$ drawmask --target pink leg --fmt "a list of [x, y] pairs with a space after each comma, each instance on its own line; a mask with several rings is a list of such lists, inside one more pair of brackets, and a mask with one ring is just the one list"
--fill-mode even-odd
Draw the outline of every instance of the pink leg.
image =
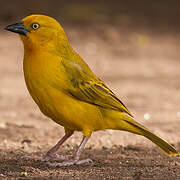
[[80, 155], [84, 149], [85, 146], [90, 137], [83, 137], [83, 139], [76, 152], [74, 158], [74, 160], [79, 160], [80, 156]]
[[49, 165], [54, 167], [69, 166], [74, 165], [78, 165], [86, 163], [89, 163], [93, 161], [91, 159], [87, 159], [79, 160], [80, 159], [80, 155], [84, 148], [86, 144], [90, 137], [83, 137], [83, 139], [79, 147], [78, 148], [78, 149], [75, 154], [74, 158], [71, 160], [65, 161], [61, 163], [52, 163], [48, 162]]
[[46, 161], [53, 159], [51, 160], [58, 160], [56, 161], [60, 160], [61, 161], [66, 159], [64, 158], [66, 157], [55, 154], [63, 143], [70, 137], [73, 133], [69, 134], [65, 134], [62, 139], [60, 139], [56, 145], [48, 151], [44, 157], [42, 158]]
[[65, 157], [61, 155], [57, 155], [56, 153], [60, 147], [73, 133], [74, 132], [67, 134], [66, 133], [63, 137], [63, 138], [59, 140], [57, 144], [47, 152], [45, 156], [37, 156], [29, 157], [31, 156], [26, 156], [26, 159], [31, 159], [45, 161], [53, 160], [56, 161], [61, 161], [65, 160]]

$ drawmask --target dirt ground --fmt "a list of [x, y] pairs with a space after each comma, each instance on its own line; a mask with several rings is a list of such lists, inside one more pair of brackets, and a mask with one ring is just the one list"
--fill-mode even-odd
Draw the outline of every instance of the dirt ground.
[[[109, 130], [94, 133], [82, 154], [82, 158], [92, 158], [93, 164], [57, 168], [49, 167], [46, 163], [32, 160], [27, 160], [24, 156], [31, 155], [39, 155], [46, 152], [50, 148], [63, 136], [63, 128], [42, 115], [38, 108], [29, 95], [24, 82], [22, 69], [23, 47], [17, 35], [6, 32], [1, 32], [0, 35], [0, 179], [129, 179], [133, 179], [137, 180], [142, 179], [180, 179], [180, 157], [168, 157], [161, 152], [155, 145], [143, 137], [126, 132]], [[81, 28], [70, 26], [65, 27], [69, 38], [74, 49], [83, 57], [93, 70], [117, 95], [121, 99], [138, 121], [143, 124], [165, 140], [172, 144], [180, 151], [180, 128], [179, 124], [180, 120], [180, 73], [179, 69], [180, 65], [180, 55], [179, 50], [180, 36], [174, 33], [156, 33], [146, 30], [127, 31], [117, 26], [93, 25], [94, 32], [88, 27]], [[80, 133], [75, 133], [75, 135], [67, 141], [59, 152], [66, 155], [72, 155], [80, 142], [82, 137]]]

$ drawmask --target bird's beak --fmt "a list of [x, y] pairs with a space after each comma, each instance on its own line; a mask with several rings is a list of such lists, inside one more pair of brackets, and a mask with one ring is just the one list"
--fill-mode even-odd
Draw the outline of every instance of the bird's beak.
[[6, 26], [5, 29], [6, 30], [16, 33], [23, 35], [25, 35], [26, 37], [27, 32], [31, 32], [29, 30], [24, 27], [23, 22], [19, 22], [11, 25]]

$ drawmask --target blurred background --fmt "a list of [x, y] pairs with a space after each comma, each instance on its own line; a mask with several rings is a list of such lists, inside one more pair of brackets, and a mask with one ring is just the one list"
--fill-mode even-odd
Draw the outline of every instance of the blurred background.
[[153, 26], [155, 28], [151, 28], [151, 31], [167, 32], [170, 30], [177, 31], [177, 28], [179, 28], [178, 18], [180, 14], [180, 3], [178, 0], [174, 0], [173, 2], [167, 0], [151, 1], [135, 0], [137, 1], [126, 0], [128, 1], [116, 0], [109, 1], [101, 0], [97, 1], [93, 0], [92, 1], [82, 0], [72, 1], [74, 0], [54, 0], [53, 2], [46, 0], [41, 0], [37, 1], [33, 0], [29, 1], [22, 1], [24, 0], [14, 1], [7, 0], [1, 3], [0, 21], [4, 22], [16, 20], [33, 13], [40, 13], [48, 15], [55, 17], [63, 22], [67, 24], [72, 24], [87, 25], [91, 23], [101, 23], [111, 25], [122, 25], [126, 27], [135, 27], [142, 28], [144, 27], [149, 28]]
[[137, 27], [137, 23], [141, 27], [149, 27], [154, 26], [154, 30], [160, 28], [162, 31], [175, 30], [175, 28], [179, 27], [178, 18], [180, 14], [179, 8], [180, 4], [179, 0], [175, 0], [172, 2], [167, 0], [151, 1], [135, 0], [137, 1], [126, 0], [128, 1], [116, 0], [109, 1], [101, 0], [97, 1], [93, 0], [92, 1], [82, 0], [72, 1], [74, 0], [54, 0], [53, 2], [46, 0], [41, 0], [37, 1], [33, 0], [29, 1], [22, 1], [24, 0], [14, 1], [7, 0], [1, 3], [1, 7], [0, 18], [1, 22], [5, 22], [18, 19], [23, 17], [29, 14], [36, 13], [41, 13], [49, 15], [55, 17], [63, 22], [68, 23], [79, 23], [83, 25], [91, 23], [115, 24], [127, 26], [133, 26]]
[[[179, 33], [180, 29], [179, 16], [180, 18], [180, 1], [176, 0], [172, 1], [165, 0], [153, 1], [135, 0], [137, 1], [128, 0], [124, 1], [120, 0], [113, 0], [109, 1], [101, 0], [96, 1], [78, 0], [59, 0], [47, 1], [49, 0], [13, 1], [7, 0], [1, 2], [0, 19], [0, 130], [0, 144], [2, 148], [21, 148], [28, 152], [32, 152], [42, 150], [43, 146], [47, 149], [57, 142], [58, 138], [63, 135], [63, 129], [43, 116], [35, 104], [30, 97], [26, 89], [23, 77], [22, 67], [23, 55], [23, 47], [17, 34], [6, 32], [2, 29], [7, 25], [15, 22], [28, 15], [38, 13], [45, 14], [56, 18], [61, 23], [65, 30], [69, 40], [75, 50], [80, 54], [93, 70], [117, 95], [127, 106], [134, 115], [137, 120], [151, 129], [157, 134], [168, 141], [175, 144], [179, 143], [180, 131], [180, 91], [180, 55], [179, 51], [180, 39]], [[89, 146], [96, 148], [106, 147], [110, 147], [115, 144], [120, 145], [137, 144], [151, 146], [153, 144], [141, 137], [124, 132], [110, 131], [98, 132], [99, 138], [92, 137], [93, 140], [89, 142]], [[78, 133], [69, 140], [70, 144], [78, 144], [81, 138], [80, 134]], [[27, 143], [21, 143], [28, 139]]]

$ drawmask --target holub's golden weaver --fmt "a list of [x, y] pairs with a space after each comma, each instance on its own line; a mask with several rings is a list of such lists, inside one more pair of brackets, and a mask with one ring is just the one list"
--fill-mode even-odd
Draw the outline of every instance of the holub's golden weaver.
[[[63, 162], [55, 163], [51, 163], [51, 165], [58, 166], [64, 166], [76, 164], [80, 164], [91, 161], [90, 159], [80, 160], [80, 155], [86, 143], [90, 137], [92, 132], [107, 129], [111, 129], [122, 130], [144, 136], [153, 142], [169, 156], [175, 156], [179, 154], [174, 147], [155, 135], [146, 128], [134, 120], [131, 114], [121, 101], [116, 96], [99, 78], [95, 76], [88, 66], [78, 54], [74, 51], [70, 45], [63, 29], [59, 23], [53, 18], [43, 15], [32, 15], [25, 18], [20, 22], [7, 26], [5, 29], [19, 34], [24, 45], [24, 61], [23, 65], [26, 84], [30, 94], [43, 113], [57, 123], [64, 127], [65, 131], [65, 136], [42, 158], [45, 160], [64, 160]], [[72, 135], [74, 131], [81, 131], [83, 135], [83, 139], [72, 160], [66, 160], [61, 156], [57, 156], [56, 152], [63, 143], [66, 140]]]

